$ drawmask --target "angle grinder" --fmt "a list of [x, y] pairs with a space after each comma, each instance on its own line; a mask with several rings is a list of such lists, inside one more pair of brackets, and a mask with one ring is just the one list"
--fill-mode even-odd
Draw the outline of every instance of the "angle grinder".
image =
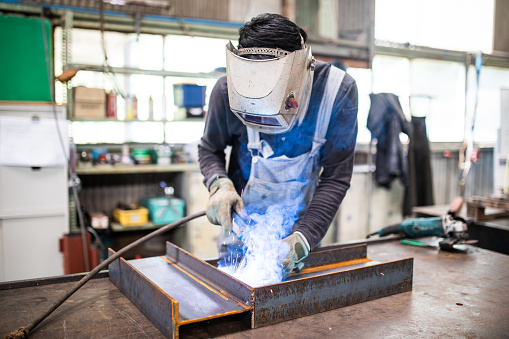
[[459, 217], [449, 214], [440, 217], [418, 218], [414, 218], [405, 220], [401, 223], [390, 225], [367, 235], [367, 239], [378, 234], [381, 238], [391, 234], [396, 234], [411, 238], [430, 236], [435, 236], [443, 238], [439, 243], [440, 250], [453, 250], [455, 245], [462, 244], [472, 244], [477, 243], [477, 240], [469, 240], [468, 227], [471, 222]]

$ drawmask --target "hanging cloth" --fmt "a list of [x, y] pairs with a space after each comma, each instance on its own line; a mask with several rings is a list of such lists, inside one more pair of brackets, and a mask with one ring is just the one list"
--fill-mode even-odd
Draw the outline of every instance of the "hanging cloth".
[[408, 170], [409, 177], [408, 184], [405, 188], [405, 196], [403, 206], [403, 216], [413, 216], [412, 208], [415, 206], [428, 206], [434, 204], [433, 191], [432, 171], [431, 164], [431, 154], [427, 134], [425, 117], [418, 117], [412, 116], [411, 124], [412, 128], [409, 145], [408, 156]]
[[410, 134], [410, 125], [403, 112], [398, 97], [391, 93], [381, 93], [377, 94], [370, 94], [371, 104], [370, 110], [368, 115], [367, 126], [371, 133], [372, 139], [377, 139], [376, 149], [375, 172], [375, 179], [377, 184], [383, 187], [390, 188], [393, 181], [398, 177], [405, 186], [407, 181], [407, 160], [401, 143], [399, 137], [400, 133]]

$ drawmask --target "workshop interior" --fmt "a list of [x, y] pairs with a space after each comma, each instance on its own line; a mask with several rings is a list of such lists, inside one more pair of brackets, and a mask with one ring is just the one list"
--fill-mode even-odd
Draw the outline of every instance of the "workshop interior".
[[[0, 335], [9, 338], [189, 338], [330, 337], [365, 338], [384, 337], [427, 338], [434, 337], [505, 338], [509, 337], [509, 64], [509, 2], [505, 0], [406, 0], [0, 0]], [[301, 187], [293, 177], [260, 194], [254, 177], [272, 158], [288, 160], [275, 146], [290, 142], [295, 152], [307, 138], [290, 139], [292, 130], [304, 128], [314, 109], [339, 136], [309, 130], [316, 158], [325, 159]], [[239, 35], [257, 33], [243, 28], [266, 13], [278, 15], [303, 30], [297, 51], [271, 46], [240, 46]], [[327, 159], [327, 154], [333, 147], [349, 148], [349, 160]], [[333, 185], [344, 185], [346, 192], [313, 204], [313, 197], [337, 190]], [[309, 219], [324, 223], [322, 237], [306, 229]], [[292, 170], [286, 162], [270, 174], [280, 178]], [[241, 170], [245, 186], [239, 187], [231, 168]], [[329, 218], [320, 214], [321, 204], [336, 212]], [[223, 168], [212, 176], [210, 159]], [[351, 145], [346, 142], [348, 125], [354, 133]], [[345, 169], [348, 183], [335, 174]], [[235, 165], [243, 159], [250, 162], [248, 168]], [[354, 120], [336, 117], [352, 112]], [[248, 97], [255, 87], [260, 98]]]

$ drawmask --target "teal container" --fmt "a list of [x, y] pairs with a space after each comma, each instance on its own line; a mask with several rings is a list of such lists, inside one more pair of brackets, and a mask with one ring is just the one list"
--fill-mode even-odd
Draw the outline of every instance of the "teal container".
[[181, 219], [185, 216], [185, 204], [184, 200], [176, 198], [156, 197], [158, 198], [144, 198], [141, 204], [149, 210], [149, 216], [152, 221], [154, 225], [162, 225], [172, 223]]

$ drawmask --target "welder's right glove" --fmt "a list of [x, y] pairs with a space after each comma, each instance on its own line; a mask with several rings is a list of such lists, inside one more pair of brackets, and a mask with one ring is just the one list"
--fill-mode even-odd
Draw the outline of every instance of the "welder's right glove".
[[289, 251], [282, 263], [284, 271], [284, 277], [288, 276], [296, 267], [300, 271], [304, 265], [303, 260], [308, 257], [310, 250], [309, 244], [307, 240], [301, 232], [295, 232], [281, 240], [289, 245]]
[[210, 185], [210, 195], [206, 210], [206, 214], [209, 221], [214, 224], [222, 226], [225, 237], [230, 236], [232, 231], [232, 208], [240, 215], [244, 215], [244, 205], [242, 199], [238, 194], [231, 180], [227, 178], [218, 178]]

